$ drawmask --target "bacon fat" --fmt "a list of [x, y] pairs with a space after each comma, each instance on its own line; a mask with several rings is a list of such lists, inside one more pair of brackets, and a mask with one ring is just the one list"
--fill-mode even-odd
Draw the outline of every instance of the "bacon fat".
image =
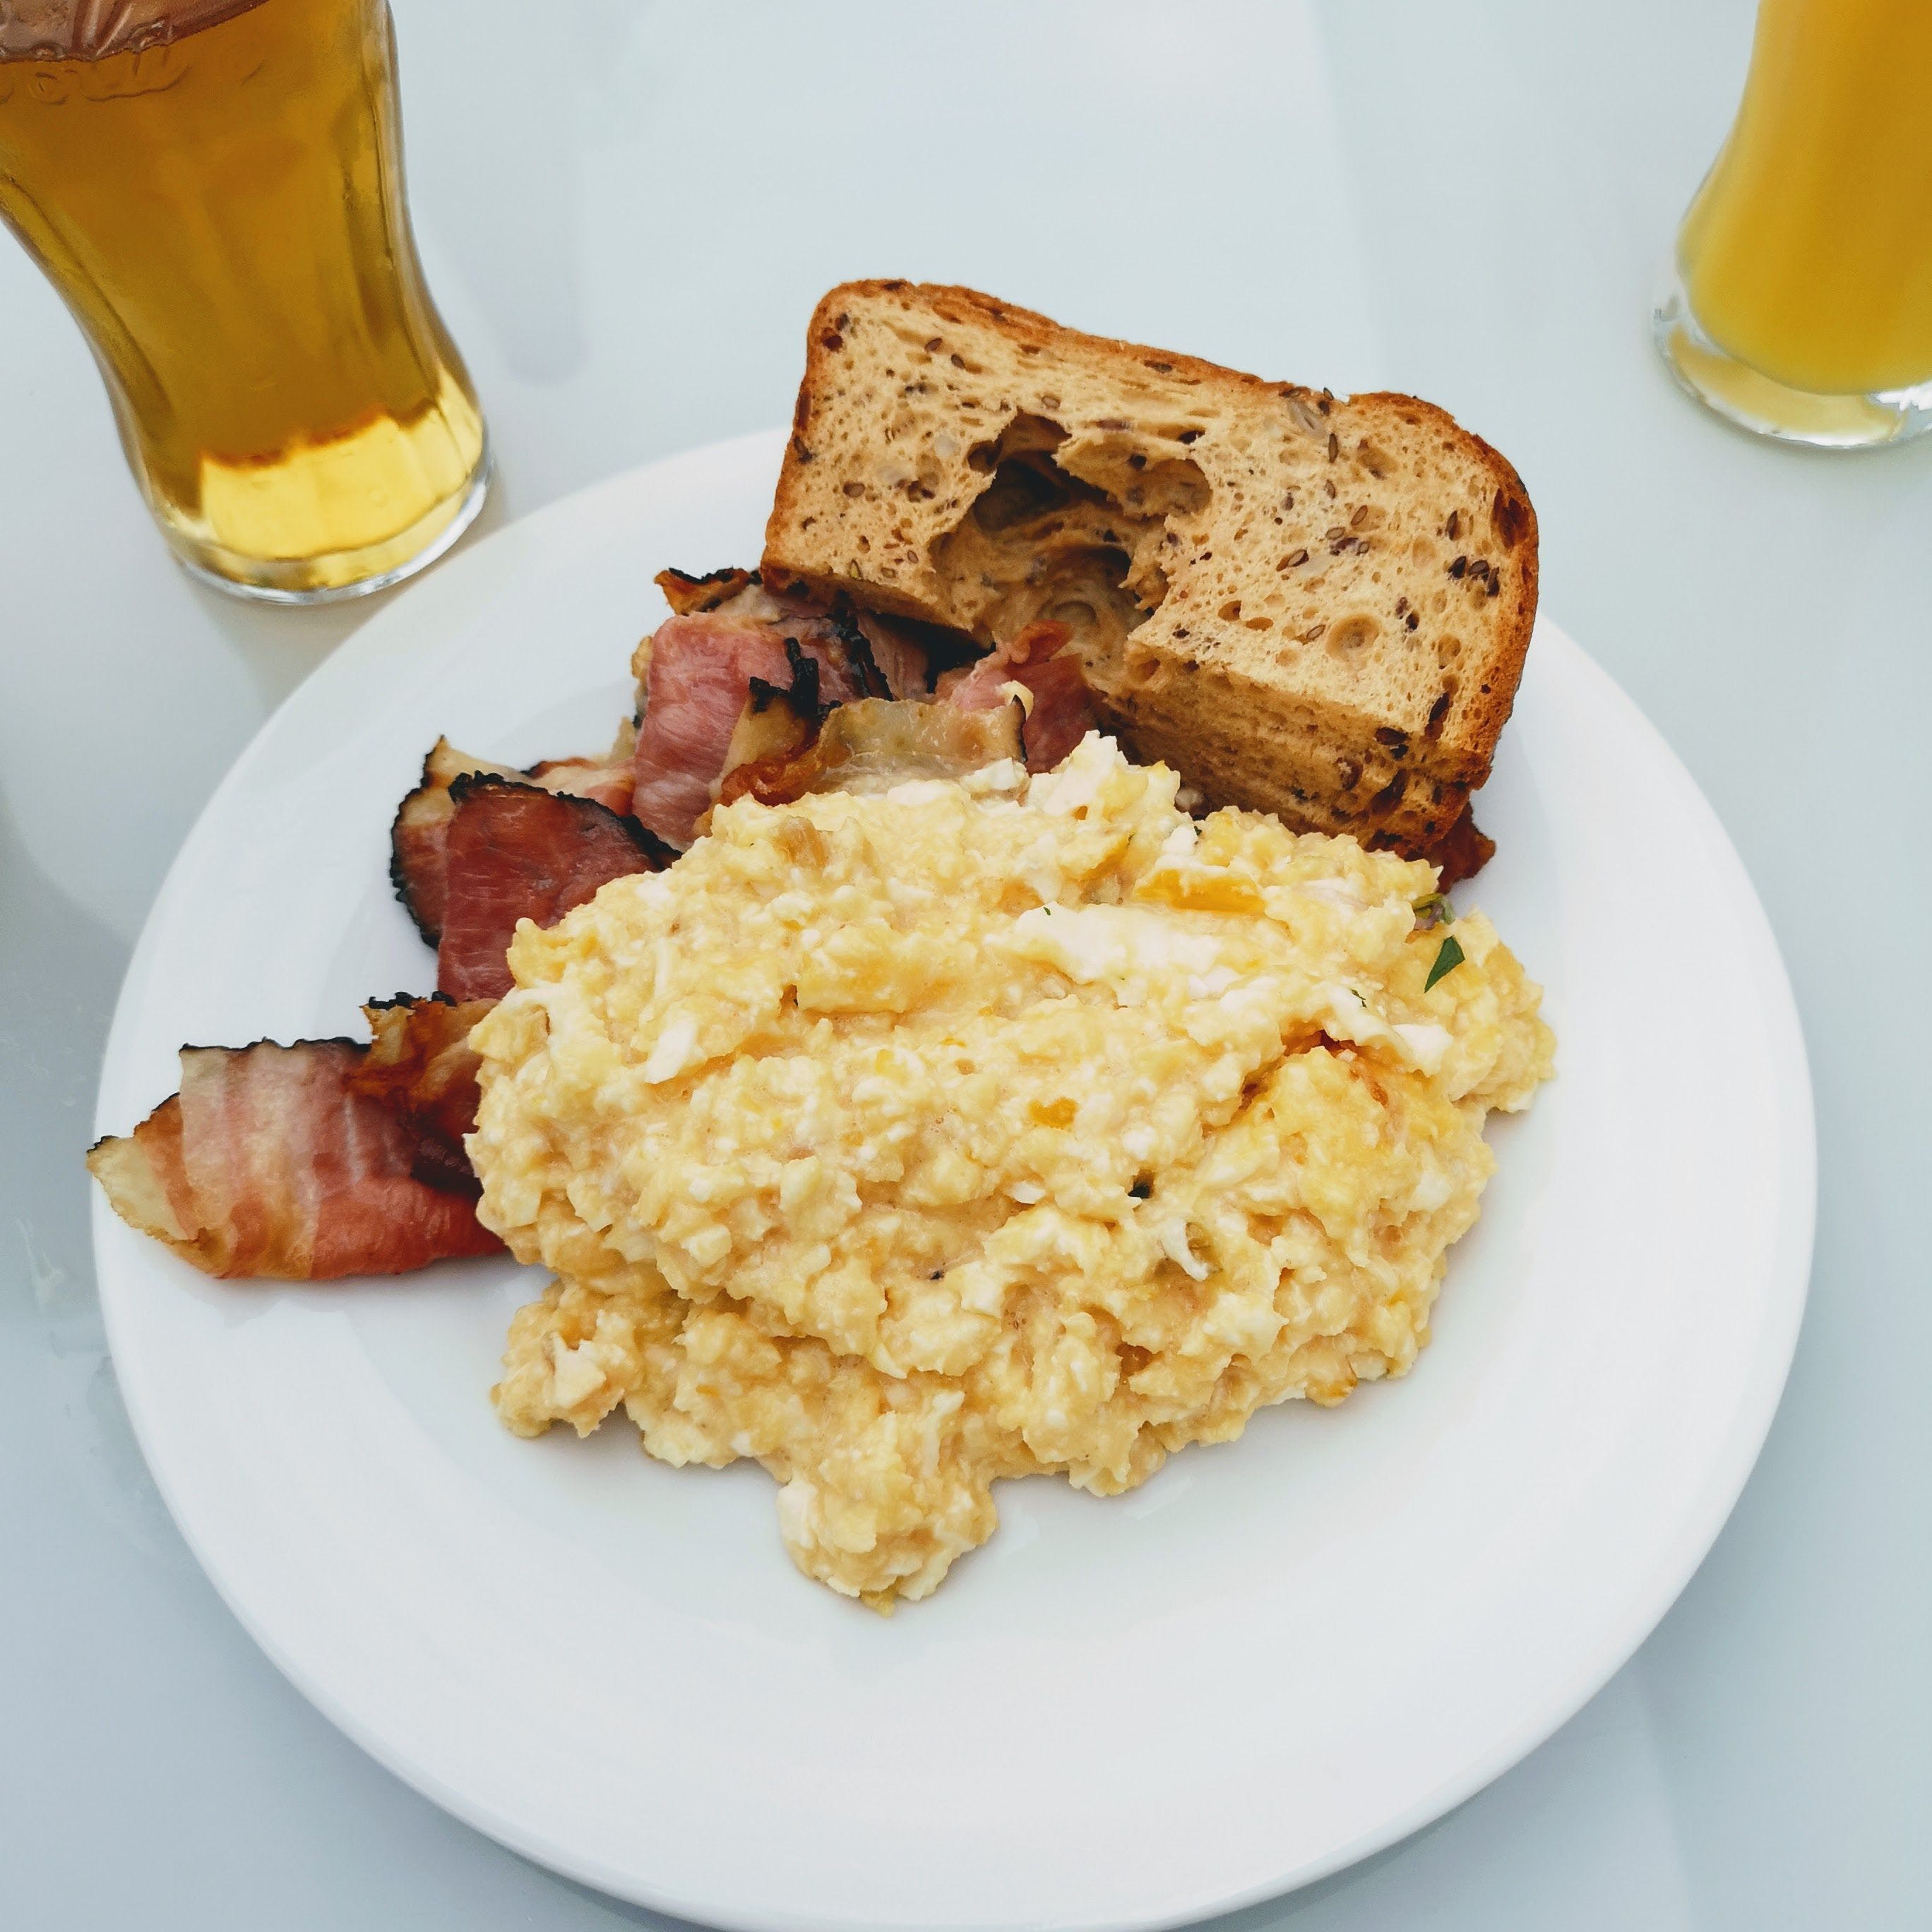
[[1018, 760], [1022, 752], [1020, 706], [1009, 700], [992, 707], [968, 707], [921, 702], [868, 699], [842, 705], [829, 713], [812, 742], [796, 752], [742, 764], [727, 774], [721, 792], [721, 804], [748, 795], [767, 806], [788, 802], [810, 792], [833, 790], [874, 794], [915, 779], [957, 779], [1004, 759]]

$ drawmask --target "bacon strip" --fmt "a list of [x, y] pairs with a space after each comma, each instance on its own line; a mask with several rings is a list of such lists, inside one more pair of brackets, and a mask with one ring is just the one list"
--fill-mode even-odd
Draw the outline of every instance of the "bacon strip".
[[1026, 625], [1011, 640], [979, 661], [962, 675], [940, 679], [941, 701], [964, 710], [986, 709], [1007, 701], [1006, 685], [1017, 682], [1030, 692], [1031, 700], [1024, 731], [1026, 761], [1030, 771], [1050, 770], [1098, 723], [1078, 660], [1062, 649], [1071, 636], [1067, 625], [1044, 619]]
[[[838, 623], [829, 616], [780, 613], [772, 618], [733, 615], [723, 608], [668, 619], [640, 650], [640, 719], [636, 746], [633, 812], [646, 829], [680, 850], [692, 842], [697, 822], [713, 802], [736, 728], [755, 678], [774, 688], [790, 688], [794, 680], [788, 642], [818, 664], [819, 703], [835, 705], [864, 696], [869, 680]], [[756, 588], [731, 602], [744, 608], [777, 607], [777, 600]]]
[[525, 917], [548, 927], [614, 878], [662, 868], [674, 855], [642, 828], [591, 800], [490, 776], [464, 776], [449, 786], [452, 812], [444, 833], [445, 894], [438, 948], [438, 991], [458, 1000], [495, 999], [509, 990], [512, 980], [504, 956], [518, 922]]
[[[1433, 847], [1420, 855], [1438, 868], [1438, 885], [1444, 890], [1474, 876], [1495, 854], [1495, 842], [1478, 828], [1469, 807], [1466, 803]], [[1378, 836], [1370, 841], [1372, 849], [1393, 849], [1394, 842]]]
[[601, 758], [578, 758], [544, 760], [524, 771], [458, 751], [440, 736], [425, 758], [420, 782], [402, 801], [392, 826], [390, 874], [394, 889], [426, 941], [433, 946], [439, 944], [446, 899], [446, 836], [454, 809], [449, 789], [459, 776], [488, 775], [538, 786], [547, 790], [590, 798], [616, 814], [630, 812], [635, 732], [627, 719], [609, 751]]
[[374, 1048], [342, 1039], [182, 1050], [182, 1088], [126, 1137], [106, 1137], [88, 1151], [88, 1162], [120, 1216], [213, 1276], [314, 1280], [408, 1272], [438, 1259], [495, 1252], [501, 1244], [475, 1217], [476, 1183], [462, 1150], [460, 1133], [474, 1122], [476, 1060], [466, 1047], [467, 1033], [488, 1006], [402, 1000], [365, 1010], [377, 1041]]

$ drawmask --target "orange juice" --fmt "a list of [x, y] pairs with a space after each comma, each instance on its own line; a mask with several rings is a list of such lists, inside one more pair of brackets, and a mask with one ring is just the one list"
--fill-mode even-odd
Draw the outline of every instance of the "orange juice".
[[1677, 247], [1681, 282], [1696, 322], [1714, 344], [1751, 369], [1795, 391], [1855, 397], [1909, 388], [1932, 380], [1932, 0], [1761, 0], [1746, 90], [1733, 128], [1684, 220]]

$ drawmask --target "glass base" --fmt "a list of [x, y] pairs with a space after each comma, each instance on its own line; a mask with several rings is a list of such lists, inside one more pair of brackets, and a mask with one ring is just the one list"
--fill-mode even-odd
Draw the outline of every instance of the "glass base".
[[396, 539], [375, 548], [383, 560], [366, 576], [320, 584], [299, 581], [321, 562], [339, 565], [340, 559], [274, 560], [236, 560], [236, 567], [256, 574], [247, 577], [230, 575], [185, 551], [164, 526], [176, 560], [192, 578], [212, 588], [239, 598], [280, 605], [316, 605], [346, 601], [386, 589], [424, 569], [450, 550], [473, 521], [485, 501], [493, 471], [493, 458], [487, 436], [468, 487], [452, 510], [443, 505], [427, 520], [432, 530], [420, 545], [395, 562]]
[[1699, 324], [1681, 284], [1676, 284], [1658, 304], [1652, 317], [1653, 338], [1667, 366], [1684, 390], [1729, 422], [1762, 436], [1813, 447], [1845, 449], [1880, 447], [1908, 439], [1932, 429], [1932, 381], [1908, 389], [1868, 394], [1823, 394], [1791, 388], [1736, 359], [1710, 338]]

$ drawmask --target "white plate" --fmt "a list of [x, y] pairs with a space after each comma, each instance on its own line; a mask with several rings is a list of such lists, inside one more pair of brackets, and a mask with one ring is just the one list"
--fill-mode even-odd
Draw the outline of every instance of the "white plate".
[[[783, 1555], [763, 1472], [675, 1471], [650, 1462], [628, 1426], [521, 1442], [500, 1428], [485, 1398], [511, 1312], [537, 1285], [510, 1262], [452, 1264], [397, 1282], [301, 1287], [211, 1283], [95, 1205], [99, 1280], [122, 1388], [154, 1473], [189, 1541], [234, 1611], [296, 1684], [386, 1765], [473, 1826], [569, 1875], [634, 1900], [731, 1928], [1117, 1928], [1166, 1926], [1280, 1892], [1336, 1869], [1437, 1816], [1524, 1755], [1590, 1696], [1656, 1623], [1711, 1544], [1754, 1462], [1787, 1370], [1807, 1281], [1814, 1203], [1813, 1126], [1802, 1041], [1773, 938], [1736, 856], [1691, 780], [1632, 705], [1572, 642], [1543, 625], [1481, 814], [1499, 855], [1472, 889], [1548, 992], [1561, 1072], [1526, 1118], [1492, 1125], [1500, 1163], [1478, 1229], [1454, 1252], [1431, 1344], [1408, 1379], [1366, 1388], [1334, 1412], [1295, 1405], [1262, 1414], [1238, 1444], [1186, 1451], [1140, 1492], [1102, 1503], [1044, 1479], [1000, 1486], [1003, 1527], [931, 1600], [885, 1622], [800, 1578]], [[659, 609], [651, 574], [754, 557], [781, 442], [776, 434], [725, 444], [623, 476], [500, 532], [410, 588], [296, 692], [222, 784], [176, 862], [132, 961], [105, 1060], [100, 1127], [123, 1132], [176, 1084], [176, 1044], [355, 1032], [361, 998], [431, 984], [434, 965], [388, 889], [386, 826], [433, 737], [514, 760], [598, 748], [628, 704], [627, 654]]]

